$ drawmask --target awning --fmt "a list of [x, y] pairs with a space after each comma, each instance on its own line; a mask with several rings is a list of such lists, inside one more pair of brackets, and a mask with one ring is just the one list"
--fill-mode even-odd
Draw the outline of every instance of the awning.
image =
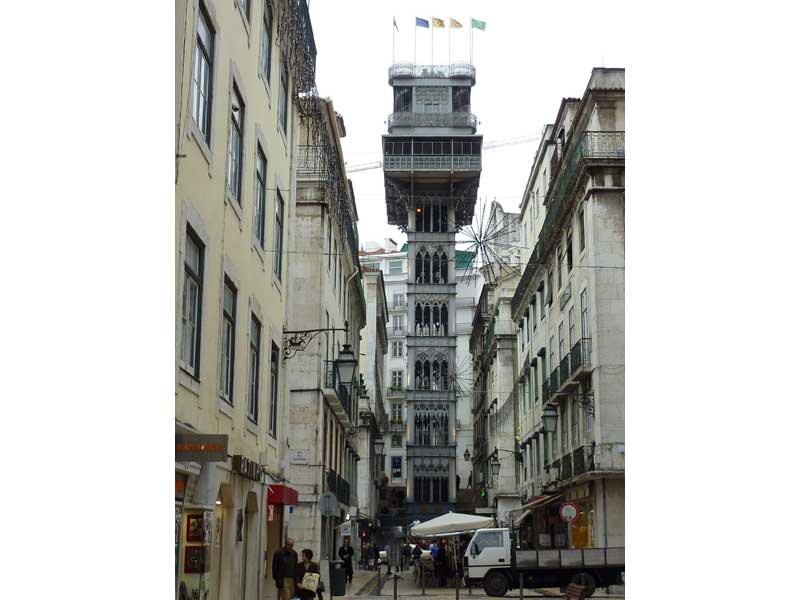
[[458, 534], [475, 530], [494, 526], [494, 518], [475, 515], [469, 515], [450, 512], [420, 524], [416, 525], [411, 528], [411, 535], [415, 537], [422, 537], [441, 536], [445, 534]]
[[267, 504], [278, 505], [288, 505], [297, 506], [299, 503], [299, 496], [297, 490], [287, 486], [281, 485], [268, 485]]
[[517, 525], [522, 522], [525, 518], [531, 514], [531, 510], [525, 510], [517, 516], [516, 514], [516, 509], [512, 511], [508, 511], [506, 516], [507, 516], [511, 525]]
[[508, 511], [507, 516], [513, 519], [514, 523], [519, 523], [528, 514], [522, 514], [531, 512], [557, 499], [562, 497], [565, 493], [560, 493], [552, 495], [536, 497], [533, 501], [517, 509]]

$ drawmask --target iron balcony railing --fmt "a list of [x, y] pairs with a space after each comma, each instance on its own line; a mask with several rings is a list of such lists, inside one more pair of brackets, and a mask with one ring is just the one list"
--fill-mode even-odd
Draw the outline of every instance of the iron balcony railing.
[[392, 304], [392, 309], [395, 310], [399, 309], [403, 309], [407, 307], [407, 301], [403, 300], [404, 301], [394, 301]]
[[474, 85], [476, 72], [474, 65], [466, 63], [455, 63], [447, 65], [419, 65], [412, 63], [405, 62], [403, 63], [396, 63], [389, 67], [388, 72], [388, 78], [390, 86], [393, 79], [406, 78], [468, 78]]
[[547, 378], [544, 378], [542, 385], [542, 404], [546, 404], [549, 399], [551, 394]]
[[578, 448], [572, 453], [573, 459], [573, 472], [575, 476], [595, 470], [594, 461], [594, 450], [592, 445], [585, 445]]
[[569, 379], [570, 375], [570, 356], [568, 352], [562, 359], [559, 366], [560, 383], [562, 385]]
[[329, 470], [327, 478], [328, 490], [334, 493], [339, 501], [344, 504], [349, 506], [350, 496], [350, 486], [348, 482], [341, 477], [334, 470]]
[[561, 457], [560, 474], [560, 479], [565, 480], [572, 478], [572, 454], [566, 454]]
[[570, 351], [570, 375], [574, 374], [582, 367], [590, 367], [591, 363], [591, 338], [580, 338], [573, 346]]
[[388, 398], [404, 398], [406, 394], [405, 389], [401, 388], [389, 388], [387, 395]]
[[321, 174], [325, 165], [323, 153], [327, 147], [319, 145], [299, 145], [298, 150], [297, 167], [299, 176]]
[[351, 403], [347, 388], [338, 378], [338, 372], [334, 365], [334, 361], [325, 361], [325, 387], [335, 390], [338, 399], [347, 415], [351, 415]]
[[391, 134], [394, 127], [402, 127], [406, 128], [415, 127], [467, 128], [471, 129], [471, 133], [475, 133], [477, 126], [477, 119], [475, 115], [467, 112], [433, 113], [401, 112], [395, 112], [388, 115], [388, 129]]
[[556, 394], [559, 388], [559, 376], [558, 367], [551, 372], [549, 379], [549, 389], [551, 393], [551, 397]]
[[409, 170], [432, 171], [472, 171], [481, 169], [481, 155], [384, 155], [384, 171], [400, 171]]

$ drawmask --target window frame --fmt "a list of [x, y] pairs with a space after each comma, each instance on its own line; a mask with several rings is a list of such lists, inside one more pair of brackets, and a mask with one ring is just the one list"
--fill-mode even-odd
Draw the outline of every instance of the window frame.
[[[184, 246], [184, 286], [182, 299], [181, 326], [181, 350], [180, 359], [182, 368], [196, 379], [199, 379], [200, 369], [201, 343], [202, 305], [204, 270], [205, 245], [188, 224]], [[197, 286], [196, 296], [195, 319], [193, 326], [192, 354], [193, 362], [187, 362], [184, 353], [184, 331], [186, 326], [184, 320], [187, 315], [186, 310], [187, 286], [190, 281]], [[198, 262], [197, 273], [194, 272], [194, 268], [187, 263], [187, 243], [193, 243], [198, 248]]]
[[579, 210], [579, 251], [581, 252], [585, 249], [586, 245], [585, 240], [585, 211], [582, 205]]
[[[213, 26], [210, 16], [202, 0], [198, 5], [198, 18], [195, 30], [195, 37], [194, 54], [192, 66], [192, 90], [191, 113], [201, 136], [210, 149], [211, 143], [212, 129], [214, 60], [216, 36], [216, 30]], [[201, 57], [205, 60], [207, 67], [205, 74], [205, 87], [198, 79]], [[207, 31], [209, 40], [209, 49], [201, 38], [200, 29], [201, 22]], [[203, 106], [205, 111], [201, 119], [199, 113], [200, 107], [200, 97], [201, 87], [205, 88], [205, 93], [201, 98], [206, 101]]]
[[[238, 291], [231, 280], [225, 275], [223, 286], [221, 343], [220, 348], [220, 370], [219, 395], [224, 401], [233, 406], [235, 375], [236, 316], [236, 310], [238, 298]], [[231, 292], [232, 300], [232, 311], [229, 315], [226, 306], [226, 292]], [[228, 340], [230, 347], [226, 358], [226, 340]], [[230, 330], [230, 337], [226, 337], [226, 330], [229, 326]]]
[[289, 77], [288, 63], [282, 55], [281, 60], [280, 87], [279, 92], [278, 121], [279, 128], [288, 139], [288, 131]]
[[[238, 86], [234, 80], [232, 85], [231, 96], [228, 147], [228, 161], [226, 177], [226, 187], [241, 208], [242, 205], [242, 184], [245, 113], [246, 107]], [[237, 146], [234, 153], [234, 135], [237, 139]]]
[[260, 351], [262, 328], [262, 324], [255, 314], [251, 312], [249, 335], [249, 340], [248, 367], [249, 371], [248, 390], [248, 403], [247, 416], [254, 423], [258, 423], [259, 407], [260, 371], [261, 358]]
[[[397, 481], [402, 480], [402, 456], [392, 456], [391, 469], [392, 480]], [[395, 459], [397, 459], [399, 475], [395, 477]]]
[[275, 203], [275, 237], [273, 267], [273, 275], [280, 281], [282, 281], [283, 258], [282, 256], [283, 252], [284, 216], [285, 202], [280, 191], [276, 186]]
[[264, 8], [262, 18], [262, 27], [261, 46], [259, 58], [259, 69], [267, 86], [270, 86], [273, 38], [272, 35], [272, 30], [274, 23], [271, 2], [270, 0], [264, 0]]
[[266, 216], [267, 194], [267, 176], [268, 162], [266, 156], [260, 143], [257, 143], [256, 152], [256, 193], [254, 211], [254, 233], [259, 246], [262, 250], [266, 250]]
[[270, 405], [268, 429], [268, 434], [274, 438], [277, 438], [277, 414], [279, 387], [279, 373], [280, 365], [279, 350], [274, 341], [271, 344], [270, 367]]

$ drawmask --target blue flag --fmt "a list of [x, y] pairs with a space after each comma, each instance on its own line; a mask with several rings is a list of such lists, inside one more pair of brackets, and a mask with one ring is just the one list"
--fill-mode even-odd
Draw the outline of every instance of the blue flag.
[[419, 27], [429, 28], [429, 23], [427, 20], [417, 17], [416, 18], [416, 26]]

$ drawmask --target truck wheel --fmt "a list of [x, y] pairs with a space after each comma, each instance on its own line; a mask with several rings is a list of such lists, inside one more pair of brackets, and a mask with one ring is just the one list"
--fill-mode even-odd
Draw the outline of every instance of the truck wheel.
[[484, 577], [483, 587], [488, 596], [500, 597], [504, 596], [508, 590], [508, 582], [505, 576], [500, 571], [491, 571]]
[[594, 576], [591, 574], [584, 571], [573, 576], [570, 582], [585, 587], [585, 597], [588, 598], [592, 596], [596, 588], [596, 584]]

